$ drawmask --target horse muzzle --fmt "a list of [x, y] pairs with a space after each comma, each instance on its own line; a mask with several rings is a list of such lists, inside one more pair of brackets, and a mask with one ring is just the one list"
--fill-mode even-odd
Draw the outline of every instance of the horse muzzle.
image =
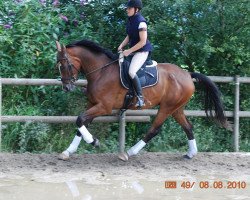
[[63, 84], [63, 86], [62, 87], [64, 92], [71, 92], [72, 91], [77, 87], [73, 84], [69, 83], [67, 84]]

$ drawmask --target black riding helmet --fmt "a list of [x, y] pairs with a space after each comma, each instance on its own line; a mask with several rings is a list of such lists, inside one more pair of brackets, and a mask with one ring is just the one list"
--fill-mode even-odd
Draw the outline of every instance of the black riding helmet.
[[143, 6], [142, 5], [142, 1], [140, 0], [129, 0], [126, 6], [126, 7], [130, 7], [139, 8], [137, 9], [141, 10]]

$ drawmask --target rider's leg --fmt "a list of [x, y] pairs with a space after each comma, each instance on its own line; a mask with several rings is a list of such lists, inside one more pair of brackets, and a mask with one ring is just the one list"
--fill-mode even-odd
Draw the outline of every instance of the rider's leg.
[[143, 96], [142, 91], [141, 84], [139, 79], [137, 75], [136, 74], [132, 80], [133, 85], [137, 95], [138, 100], [136, 104], [135, 103], [135, 107], [141, 107], [145, 105]]
[[137, 94], [138, 100], [138, 101], [135, 106], [137, 107], [141, 107], [145, 105], [143, 97], [141, 85], [138, 77], [136, 73], [139, 70], [146, 60], [148, 56], [149, 52], [137, 52], [133, 57], [131, 61], [131, 63], [129, 69], [129, 74], [133, 84], [135, 90]]

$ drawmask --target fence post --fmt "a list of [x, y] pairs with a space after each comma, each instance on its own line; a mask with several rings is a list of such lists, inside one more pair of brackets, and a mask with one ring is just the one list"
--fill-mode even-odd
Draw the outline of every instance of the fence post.
[[0, 76], [0, 152], [2, 152], [2, 80]]
[[121, 110], [120, 109], [119, 118], [119, 152], [122, 153], [124, 152], [125, 146], [125, 128], [126, 124], [125, 120], [126, 112]]
[[240, 90], [240, 86], [239, 77], [237, 74], [235, 77], [235, 99], [234, 116], [234, 151], [237, 152], [239, 151], [239, 104], [240, 94], [239, 96]]

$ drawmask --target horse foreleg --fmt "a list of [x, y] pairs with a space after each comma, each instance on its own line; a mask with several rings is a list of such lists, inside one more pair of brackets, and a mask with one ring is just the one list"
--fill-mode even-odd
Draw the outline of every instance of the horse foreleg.
[[80, 143], [82, 139], [82, 136], [75, 135], [74, 139], [73, 140], [67, 149], [64, 151], [59, 155], [59, 159], [66, 160], [68, 160], [70, 156], [70, 154], [72, 154], [76, 152]]
[[94, 106], [87, 110], [86, 112], [79, 115], [76, 121], [76, 124], [79, 128], [73, 140], [67, 149], [60, 154], [59, 159], [66, 160], [68, 160], [71, 154], [75, 153], [77, 150], [80, 143], [82, 139], [89, 144], [91, 144], [95, 147], [99, 147], [100, 145], [99, 141], [98, 139], [93, 137], [91, 133], [87, 130], [88, 125], [93, 121], [94, 117], [107, 113], [106, 112], [105, 110], [100, 108], [100, 106], [96, 105], [98, 106]]
[[82, 139], [86, 140], [84, 141], [91, 144], [95, 147], [99, 147], [100, 146], [99, 141], [98, 139], [93, 137], [88, 131], [86, 127], [83, 125], [77, 132], [73, 140], [69, 146], [65, 151], [63, 151], [59, 157], [60, 159], [64, 160], [68, 160], [70, 156], [71, 155], [76, 152], [81, 141]]
[[173, 114], [174, 119], [180, 124], [187, 136], [188, 140], [188, 147], [189, 147], [188, 151], [186, 155], [184, 155], [184, 158], [190, 159], [197, 155], [198, 150], [197, 149], [196, 141], [193, 134], [193, 129], [192, 125], [187, 119], [184, 113], [183, 108], [182, 108], [178, 110]]
[[76, 124], [79, 128], [77, 134], [78, 136], [82, 136], [82, 137], [88, 144], [92, 144], [95, 147], [99, 147], [99, 140], [93, 137], [86, 128], [93, 119], [98, 116], [102, 115], [107, 114], [107, 109], [104, 109], [104, 106], [101, 104], [97, 104], [86, 111], [86, 112], [79, 115], [76, 121]]

